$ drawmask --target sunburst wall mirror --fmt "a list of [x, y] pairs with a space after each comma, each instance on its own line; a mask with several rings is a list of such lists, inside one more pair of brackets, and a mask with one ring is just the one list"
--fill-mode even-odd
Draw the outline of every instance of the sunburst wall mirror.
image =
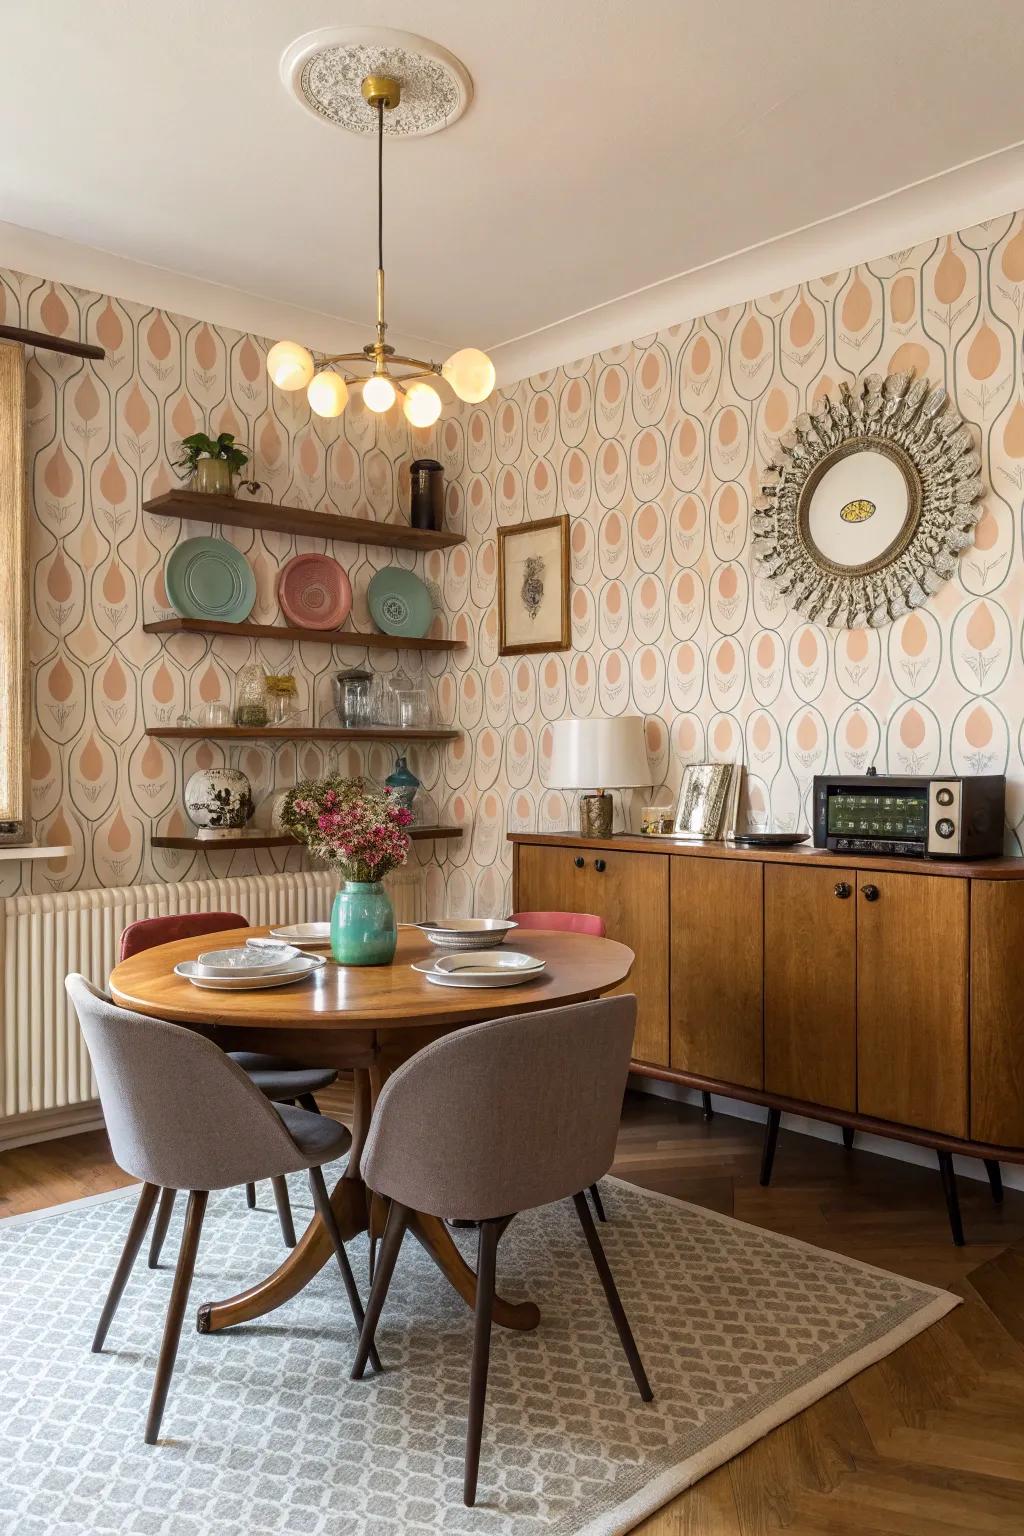
[[841, 384], [838, 397], [824, 396], [780, 438], [776, 458], [766, 468], [752, 518], [754, 569], [771, 588], [804, 617], [842, 628], [885, 625], [921, 605], [953, 575], [961, 551], [973, 543], [984, 487], [972, 434], [942, 388], [905, 372], [870, 376], [855, 385]]

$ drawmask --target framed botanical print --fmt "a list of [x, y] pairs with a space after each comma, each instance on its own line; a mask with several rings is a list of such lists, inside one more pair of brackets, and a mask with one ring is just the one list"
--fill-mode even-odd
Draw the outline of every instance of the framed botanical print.
[[498, 585], [499, 653], [503, 655], [567, 649], [571, 646], [569, 520], [568, 515], [498, 528]]

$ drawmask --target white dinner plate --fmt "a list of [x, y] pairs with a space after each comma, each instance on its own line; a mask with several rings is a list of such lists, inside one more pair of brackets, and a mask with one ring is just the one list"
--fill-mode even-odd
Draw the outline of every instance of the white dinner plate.
[[330, 923], [326, 921], [302, 923], [272, 928], [270, 932], [270, 937], [303, 950], [326, 948], [330, 946]]
[[520, 952], [506, 951], [466, 952], [456, 955], [443, 956], [433, 960], [414, 963], [412, 967], [434, 984], [467, 987], [499, 987], [515, 985], [539, 978], [545, 970], [544, 961]]
[[299, 948], [283, 942], [268, 943], [262, 939], [245, 945], [200, 953], [195, 962], [203, 976], [208, 979], [240, 976], [267, 975], [285, 970], [290, 963], [301, 956]]
[[189, 981], [192, 985], [206, 990], [240, 991], [262, 989], [286, 985], [303, 980], [319, 971], [327, 963], [324, 957], [313, 955], [300, 955], [283, 970], [270, 974], [264, 972], [223, 977], [211, 977], [200, 974], [195, 961], [184, 961], [174, 967], [174, 974]]

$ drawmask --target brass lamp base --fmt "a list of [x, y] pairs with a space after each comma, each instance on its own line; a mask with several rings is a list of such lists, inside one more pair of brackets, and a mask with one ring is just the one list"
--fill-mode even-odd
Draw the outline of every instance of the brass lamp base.
[[613, 812], [613, 800], [611, 794], [602, 792], [591, 794], [581, 795], [579, 803], [581, 836], [599, 838], [610, 838], [612, 834]]

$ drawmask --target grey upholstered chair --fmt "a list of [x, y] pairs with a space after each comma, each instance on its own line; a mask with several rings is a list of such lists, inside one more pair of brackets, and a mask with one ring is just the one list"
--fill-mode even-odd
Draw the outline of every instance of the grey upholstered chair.
[[497, 1245], [514, 1214], [571, 1196], [640, 1395], [647, 1402], [653, 1396], [584, 1193], [612, 1164], [635, 1027], [636, 998], [624, 996], [476, 1025], [445, 1036], [413, 1056], [386, 1082], [376, 1105], [360, 1167], [369, 1188], [392, 1201], [352, 1373], [356, 1380], [363, 1374], [407, 1224], [413, 1211], [479, 1222], [477, 1289], [464, 1481], [465, 1504], [475, 1502], [488, 1367]]
[[[338, 1074], [332, 1069], [308, 1068], [287, 1059], [263, 1053], [235, 1051], [229, 1053], [267, 1097], [277, 1102], [296, 1104], [314, 1112], [320, 1112], [314, 1095], [334, 1082]], [[167, 914], [137, 920], [126, 926], [121, 935], [119, 957], [122, 962], [150, 948], [186, 938], [196, 938], [250, 926], [248, 918], [229, 911]], [[148, 1262], [151, 1269], [157, 1267], [175, 1201], [176, 1190], [162, 1190], [151, 1239]], [[293, 1248], [296, 1241], [286, 1182], [282, 1176], [271, 1181], [283, 1238], [286, 1245]], [[246, 1187], [247, 1204], [251, 1210], [256, 1208], [256, 1186], [250, 1182]]]
[[65, 979], [92, 1061], [114, 1158], [121, 1168], [143, 1181], [139, 1202], [93, 1338], [93, 1352], [100, 1351], [143, 1240], [160, 1190], [188, 1190], [190, 1194], [145, 1431], [146, 1444], [157, 1440], [174, 1364], [209, 1191], [304, 1170], [308, 1173], [315, 1206], [331, 1238], [357, 1328], [363, 1324], [363, 1310], [324, 1181], [322, 1165], [342, 1155], [352, 1145], [349, 1130], [329, 1117], [267, 1100], [242, 1069], [212, 1043], [189, 1029], [118, 1008], [79, 974]]

